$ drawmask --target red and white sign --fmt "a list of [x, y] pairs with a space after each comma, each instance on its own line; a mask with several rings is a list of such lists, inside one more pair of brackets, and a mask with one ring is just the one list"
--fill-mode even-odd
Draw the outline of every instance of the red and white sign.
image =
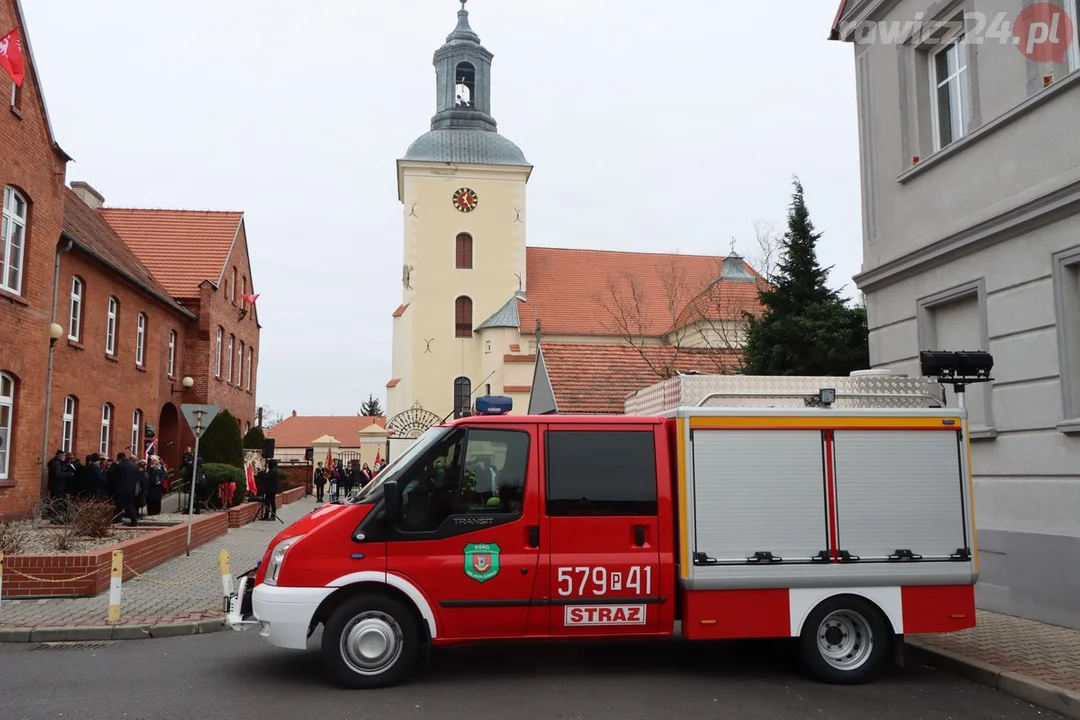
[[572, 605], [566, 606], [564, 620], [565, 626], [632, 625], [644, 625], [646, 621], [646, 605], [594, 605], [582, 606]]

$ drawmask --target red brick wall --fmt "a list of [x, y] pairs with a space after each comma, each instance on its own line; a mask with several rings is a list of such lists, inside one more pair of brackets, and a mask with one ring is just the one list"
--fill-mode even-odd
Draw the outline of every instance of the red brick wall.
[[[148, 531], [138, 537], [83, 555], [33, 555], [9, 556], [5, 557], [4, 597], [95, 595], [109, 588], [113, 550], [121, 550], [124, 554], [124, 581], [134, 577], [133, 570], [142, 573], [185, 552], [187, 525], [183, 523], [164, 529]], [[195, 518], [192, 527], [192, 548], [226, 535], [229, 525], [228, 513], [214, 513]], [[51, 582], [42, 582], [21, 577], [20, 572]], [[220, 582], [216, 575], [207, 577], [207, 583]], [[61, 583], [65, 578], [80, 578]], [[94, 572], [88, 577], [79, 577]]]
[[[184, 367], [182, 340], [188, 319], [120, 279], [118, 275], [76, 249], [62, 255], [57, 322], [65, 327], [65, 336], [56, 345], [54, 361], [54, 379], [50, 418], [49, 454], [60, 448], [65, 398], [70, 395], [76, 397], [75, 436], [72, 453], [80, 458], [100, 450], [102, 409], [106, 402], [113, 407], [108, 455], [114, 456], [119, 452], [142, 455], [145, 441], [144, 426], [149, 421], [158, 431], [163, 405], [174, 402], [167, 373], [168, 336], [171, 329], [177, 333], [176, 371]], [[75, 275], [83, 281], [82, 322], [79, 341], [69, 340], [72, 279]], [[114, 355], [106, 355], [106, 335], [109, 297], [116, 297], [119, 304]], [[144, 366], [136, 366], [137, 317], [141, 312], [147, 316]], [[137, 447], [131, 448], [133, 413], [138, 408], [142, 416]]]
[[[22, 288], [19, 297], [0, 291], [0, 370], [15, 376], [16, 384], [13, 436], [10, 441], [8, 479], [0, 479], [0, 517], [23, 515], [31, 502], [38, 498], [41, 468], [44, 389], [48, 351], [48, 331], [51, 320], [53, 276], [56, 248], [62, 225], [62, 188], [66, 178], [66, 160], [52, 147], [36, 82], [24, 41], [25, 79], [20, 89], [17, 110], [13, 111], [10, 105], [12, 81], [6, 73], [0, 72], [0, 191], [9, 184], [21, 191], [30, 204], [25, 243]], [[0, 26], [6, 30], [22, 23], [16, 16], [14, 0], [0, 0]]]

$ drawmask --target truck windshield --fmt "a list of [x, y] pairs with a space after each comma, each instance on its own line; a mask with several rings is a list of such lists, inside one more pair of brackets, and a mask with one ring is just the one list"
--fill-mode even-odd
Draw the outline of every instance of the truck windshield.
[[416, 456], [422, 454], [442, 439], [452, 429], [447, 427], [434, 427], [429, 429], [408, 447], [403, 453], [393, 460], [378, 474], [374, 480], [362, 489], [353, 493], [346, 501], [347, 504], [357, 504], [363, 502], [373, 494], [382, 484], [386, 480], [397, 476], [404, 467]]

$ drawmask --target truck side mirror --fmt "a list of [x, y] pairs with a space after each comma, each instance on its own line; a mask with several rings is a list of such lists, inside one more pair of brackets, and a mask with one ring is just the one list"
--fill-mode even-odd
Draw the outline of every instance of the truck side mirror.
[[388, 479], [382, 484], [384, 506], [386, 515], [386, 519], [392, 526], [397, 524], [400, 518], [401, 512], [400, 493], [397, 480]]

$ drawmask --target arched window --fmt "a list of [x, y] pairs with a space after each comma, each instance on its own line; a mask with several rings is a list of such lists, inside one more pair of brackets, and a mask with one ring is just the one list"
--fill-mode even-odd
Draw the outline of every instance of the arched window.
[[234, 379], [234, 348], [235, 336], [230, 333], [228, 344], [228, 382], [232, 383]]
[[147, 316], [143, 313], [139, 313], [137, 320], [137, 328], [136, 347], [135, 360], [138, 367], [143, 367], [145, 360], [145, 354], [147, 323]]
[[231, 294], [229, 299], [235, 304], [236, 297], [237, 277], [238, 272], [236, 267], [232, 267], [232, 280], [230, 290]]
[[132, 416], [131, 441], [131, 446], [132, 454], [138, 456], [142, 456], [142, 447], [140, 443], [140, 439], [142, 432], [142, 410], [135, 409]]
[[473, 239], [471, 235], [467, 233], [459, 233], [456, 238], [456, 261], [455, 265], [457, 269], [473, 269]]
[[74, 448], [74, 442], [78, 401], [74, 395], [68, 395], [64, 401], [64, 407], [62, 417], [62, 434], [61, 449], [65, 452], [73, 452]]
[[116, 342], [118, 322], [119, 302], [115, 297], [110, 297], [108, 301], [107, 327], [106, 330], [106, 354], [111, 355], [116, 355]]
[[69, 332], [68, 338], [77, 342], [81, 339], [81, 324], [83, 309], [84, 283], [79, 277], [73, 275], [72, 280], [70, 299]]
[[15, 378], [7, 373], [0, 372], [0, 479], [7, 479], [9, 475], [10, 451], [11, 440], [14, 434], [13, 429], [13, 420], [15, 392]]
[[468, 413], [471, 403], [471, 381], [466, 377], [459, 377], [454, 380], [454, 418], [464, 417]]
[[215, 376], [219, 379], [221, 378], [222, 364], [222, 354], [223, 332], [223, 328], [219, 327], [217, 331], [216, 342], [216, 363]]
[[102, 408], [99, 450], [100, 454], [107, 457], [111, 456], [111, 427], [113, 415], [113, 405], [106, 403]]
[[[248, 294], [247, 285], [247, 280], [246, 276], [243, 276], [241, 282], [241, 296]], [[242, 296], [240, 300], [243, 300]]]
[[0, 226], [0, 287], [17, 295], [21, 293], [21, 285], [23, 274], [26, 229], [28, 212], [28, 203], [24, 196], [10, 186], [6, 186], [4, 190], [2, 216], [2, 226]]
[[472, 302], [471, 298], [464, 296], [456, 298], [455, 305], [455, 335], [459, 338], [471, 338], [473, 330], [472, 317], [473, 313]]
[[176, 347], [177, 335], [175, 331], [170, 331], [169, 335], [169, 339], [167, 363], [167, 376], [171, 377], [174, 376], [175, 370]]
[[460, 62], [455, 69], [455, 92], [456, 94], [455, 105], [461, 107], [473, 107], [474, 102], [475, 80], [475, 68], [470, 62]]

